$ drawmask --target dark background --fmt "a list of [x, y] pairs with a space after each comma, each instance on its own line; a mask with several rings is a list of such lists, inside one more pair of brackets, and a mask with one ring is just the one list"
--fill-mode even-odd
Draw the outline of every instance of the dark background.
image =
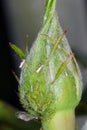
[[4, 9], [5, 5], [4, 6], [5, 2], [2, 0], [0, 0], [0, 99], [5, 101], [14, 106], [20, 108], [20, 105], [18, 95], [18, 84], [12, 72], [13, 71], [15, 71], [18, 75], [19, 73], [18, 69], [16, 69], [15, 64], [16, 60], [13, 56], [13, 54], [11, 48], [9, 46], [9, 42], [13, 40], [13, 36], [12, 35], [14, 34], [11, 34], [12, 30], [12, 29], [9, 23], [10, 22], [10, 18], [8, 21], [8, 19], [5, 8]]

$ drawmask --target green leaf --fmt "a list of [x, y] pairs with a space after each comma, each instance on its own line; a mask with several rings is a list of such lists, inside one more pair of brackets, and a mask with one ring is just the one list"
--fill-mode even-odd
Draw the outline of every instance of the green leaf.
[[9, 43], [10, 47], [16, 52], [21, 59], [25, 59], [26, 55], [24, 53], [20, 48], [15, 45], [11, 43]]

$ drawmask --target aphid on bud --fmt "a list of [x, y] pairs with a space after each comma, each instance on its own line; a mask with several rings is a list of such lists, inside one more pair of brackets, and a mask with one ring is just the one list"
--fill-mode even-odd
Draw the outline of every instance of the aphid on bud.
[[19, 119], [26, 121], [29, 121], [35, 119], [32, 117], [30, 117], [28, 113], [24, 112], [17, 112], [16, 115]]

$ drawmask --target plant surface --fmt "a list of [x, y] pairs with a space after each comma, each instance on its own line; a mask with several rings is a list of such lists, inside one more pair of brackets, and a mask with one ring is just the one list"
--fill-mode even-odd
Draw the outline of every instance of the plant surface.
[[42, 125], [42, 129], [45, 130], [75, 130], [75, 109], [79, 102], [81, 98], [81, 91], [82, 83], [79, 69], [73, 54], [71, 50], [67, 40], [65, 36], [66, 32], [67, 31], [63, 32], [59, 23], [55, 9], [56, 4], [56, 0], [46, 0], [46, 6], [44, 15], [43, 20], [43, 24], [41, 29], [36, 39], [31, 48], [30, 52], [25, 54], [17, 47], [15, 45], [11, 44], [11, 46], [18, 54], [23, 60], [23, 61], [20, 67], [21, 67], [21, 72], [19, 84], [20, 85], [19, 90], [20, 100], [23, 105], [25, 109], [32, 117], [41, 119]]

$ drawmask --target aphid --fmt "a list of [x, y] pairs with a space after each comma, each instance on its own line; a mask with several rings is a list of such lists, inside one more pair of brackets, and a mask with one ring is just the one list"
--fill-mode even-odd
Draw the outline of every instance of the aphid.
[[19, 119], [26, 121], [29, 121], [35, 118], [31, 117], [30, 117], [28, 113], [24, 112], [17, 112], [16, 115]]

